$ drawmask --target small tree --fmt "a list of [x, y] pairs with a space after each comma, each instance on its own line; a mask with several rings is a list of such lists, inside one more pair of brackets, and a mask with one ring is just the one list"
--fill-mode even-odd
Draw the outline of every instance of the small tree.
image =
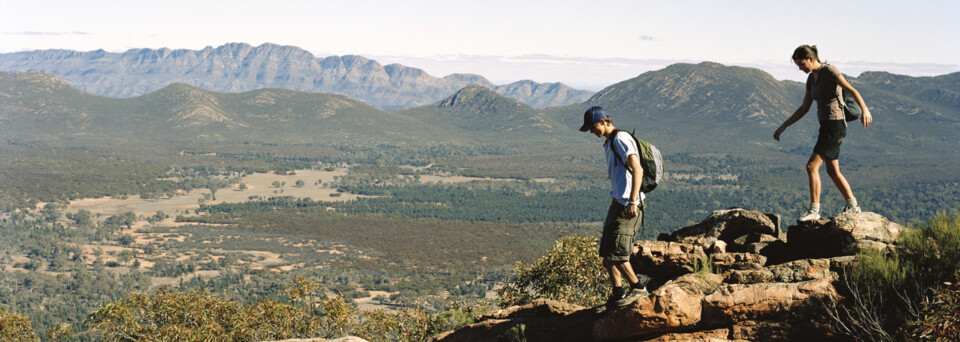
[[526, 304], [537, 298], [552, 299], [585, 306], [594, 306], [602, 303], [605, 299], [603, 295], [608, 287], [605, 274], [598, 253], [596, 238], [589, 238], [576, 234], [559, 238], [554, 248], [531, 265], [524, 265], [521, 261], [515, 265], [513, 277], [497, 290], [498, 304], [502, 307]]
[[122, 264], [126, 264], [132, 260], [134, 256], [133, 252], [129, 250], [125, 250], [120, 252], [117, 256], [118, 261]]
[[[924, 321], [924, 317], [950, 317], [950, 306], [926, 305], [926, 316], [921, 311], [922, 304], [935, 293], [942, 293], [945, 298], [949, 298], [950, 292], [943, 289], [944, 283], [953, 284], [960, 278], [960, 211], [950, 214], [940, 213], [927, 224], [902, 232], [898, 240], [899, 244], [895, 250], [887, 252], [864, 250], [857, 257], [857, 264], [844, 272], [841, 279], [846, 300], [827, 312], [835, 320], [832, 325], [838, 333], [872, 341], [928, 340], [919, 329], [932, 321]], [[937, 321], [933, 324], [958, 324], [945, 321]], [[944, 329], [945, 337], [952, 333], [949, 329]], [[949, 311], [941, 312], [936, 311], [945, 308]], [[938, 325], [942, 329], [948, 326]]]
[[39, 341], [38, 337], [32, 328], [30, 319], [23, 315], [16, 313], [8, 312], [0, 306], [0, 341]]

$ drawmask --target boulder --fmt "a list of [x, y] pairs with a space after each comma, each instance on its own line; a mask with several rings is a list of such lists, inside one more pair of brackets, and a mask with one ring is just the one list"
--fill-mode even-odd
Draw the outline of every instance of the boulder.
[[820, 341], [827, 342], [831, 341], [844, 342], [852, 341], [854, 339], [837, 336], [830, 332], [829, 320], [825, 320], [820, 317], [800, 317], [800, 318], [787, 321], [774, 320], [746, 321], [736, 323], [730, 329], [729, 339], [737, 341]]
[[481, 321], [491, 319], [507, 319], [523, 317], [541, 317], [564, 316], [575, 312], [584, 309], [582, 306], [548, 299], [536, 299], [529, 304], [520, 306], [513, 306], [503, 309], [490, 311], [481, 315], [478, 320]]
[[759, 254], [761, 250], [771, 243], [783, 241], [772, 235], [757, 233], [749, 233], [733, 240], [735, 241], [728, 244], [727, 250], [728, 252], [743, 253], [754, 253]]
[[832, 265], [833, 259], [803, 259], [778, 265], [770, 266], [761, 269], [745, 270], [732, 270], [723, 274], [724, 283], [737, 284], [782, 283], [792, 283], [826, 278], [831, 279], [835, 278]]
[[757, 341], [787, 341], [791, 340], [791, 324], [781, 321], [744, 321], [737, 323], [731, 327], [729, 337], [734, 340]]
[[660, 241], [639, 241], [634, 244], [635, 253], [630, 260], [635, 272], [646, 275], [652, 278], [655, 284], [660, 284], [685, 274], [694, 272], [696, 263], [709, 259], [701, 246], [681, 243]]
[[742, 236], [753, 233], [773, 236], [777, 239], [783, 239], [783, 234], [779, 224], [780, 220], [779, 215], [762, 213], [758, 211], [739, 208], [732, 208], [724, 210], [717, 210], [700, 223], [679, 229], [670, 235], [671, 240], [684, 243], [699, 245], [705, 248], [710, 248], [716, 240], [722, 240], [729, 245]]
[[727, 249], [727, 243], [721, 240], [716, 240], [718, 241], [715, 241], [713, 246], [709, 248], [707, 252], [711, 254], [724, 253], [726, 253]]
[[854, 255], [865, 248], [883, 250], [895, 248], [896, 240], [903, 228], [898, 224], [890, 221], [876, 213], [865, 212], [863, 213], [842, 215], [831, 219], [824, 219], [802, 222], [795, 226], [791, 226], [788, 231], [788, 246], [794, 258], [827, 258], [846, 255]]
[[767, 242], [760, 248], [758, 253], [766, 257], [767, 257], [767, 265], [775, 265], [794, 260], [792, 258], [792, 254], [786, 241], [777, 239], [778, 240]]
[[767, 260], [766, 257], [758, 254], [746, 253], [720, 253], [711, 255], [711, 259], [712, 271], [716, 273], [721, 273], [730, 270], [744, 270], [759, 269], [763, 268]]
[[701, 321], [702, 303], [706, 293], [712, 292], [721, 281], [721, 276], [709, 273], [694, 273], [682, 276], [665, 284], [648, 296], [640, 298], [626, 307], [613, 309], [597, 317], [593, 325], [593, 340], [599, 340], [618, 339], [667, 332], [671, 332], [696, 326]]
[[796, 283], [722, 284], [717, 291], [707, 295], [702, 304], [703, 311], [702, 316], [703, 324], [707, 326], [721, 326], [749, 320], [780, 320], [813, 316], [823, 308], [823, 303], [827, 301], [837, 301], [838, 295], [829, 278], [825, 278]]
[[900, 233], [904, 228], [900, 225], [888, 220], [884, 217], [876, 213], [870, 212], [864, 212], [855, 214], [843, 215], [834, 218], [833, 222], [839, 230], [850, 232], [854, 242], [843, 246], [842, 252], [846, 254], [853, 255], [864, 249], [875, 249], [880, 250], [893, 249], [895, 245]]
[[520, 329], [524, 338], [529, 341], [563, 341], [576, 342], [590, 339], [590, 328], [594, 318], [593, 310], [585, 310], [580, 306], [551, 300], [539, 299], [527, 305], [510, 307], [505, 309], [490, 311], [480, 316], [478, 322], [456, 330], [443, 333], [435, 336], [428, 340], [434, 342], [463, 342], [507, 340]]
[[445, 332], [434, 336], [427, 340], [429, 342], [474, 342], [495, 341], [498, 337], [503, 335], [510, 329], [520, 323], [505, 319], [497, 320], [491, 319], [468, 325], [455, 330]]
[[705, 330], [701, 331], [678, 333], [667, 333], [655, 337], [638, 339], [635, 341], [648, 342], [724, 342], [728, 341], [729, 329], [725, 328], [718, 328], [720, 329]]

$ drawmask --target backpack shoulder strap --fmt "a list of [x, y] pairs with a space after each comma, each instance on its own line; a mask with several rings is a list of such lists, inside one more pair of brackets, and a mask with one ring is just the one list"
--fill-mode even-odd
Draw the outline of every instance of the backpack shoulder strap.
[[[641, 145], [639, 141], [636, 137], [633, 132], [629, 132], [618, 129], [613, 131], [613, 136], [612, 140], [616, 138], [617, 134], [624, 132], [628, 134], [634, 140], [637, 150], [638, 154], [638, 158], [642, 157], [642, 149]], [[610, 145], [611, 144], [610, 148], [613, 150], [617, 163], [624, 165], [628, 172], [632, 173], [633, 171], [630, 166], [625, 163], [623, 158], [612, 145], [613, 143], [611, 140]]]

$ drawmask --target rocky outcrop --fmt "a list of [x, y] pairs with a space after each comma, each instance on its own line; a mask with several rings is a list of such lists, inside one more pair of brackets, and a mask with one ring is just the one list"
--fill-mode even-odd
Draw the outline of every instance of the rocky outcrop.
[[780, 220], [779, 215], [767, 214], [758, 211], [739, 208], [731, 208], [724, 210], [717, 210], [700, 223], [676, 230], [671, 236], [674, 241], [706, 245], [712, 244], [716, 240], [723, 240], [729, 245], [742, 236], [752, 233], [770, 235], [781, 239], [783, 233], [780, 229]]
[[767, 263], [767, 257], [759, 254], [745, 253], [716, 253], [711, 256], [711, 269], [715, 272], [725, 272], [729, 270], [739, 270], [760, 269]]
[[522, 327], [523, 335], [530, 341], [555, 341], [564, 342], [587, 341], [591, 340], [590, 329], [594, 311], [575, 305], [549, 300], [540, 299], [526, 305], [513, 307], [489, 312], [482, 315], [478, 318], [479, 322], [454, 331], [446, 332], [433, 337], [428, 341], [463, 342], [470, 342], [495, 341], [510, 336], [511, 331]]
[[[864, 248], [891, 249], [901, 227], [874, 213], [856, 214], [793, 226], [785, 233], [779, 229], [779, 216], [744, 209], [717, 210], [702, 222], [679, 230], [660, 239], [669, 241], [638, 241], [631, 261], [636, 272], [652, 277], [653, 290], [648, 295], [620, 308], [585, 308], [558, 302], [539, 300], [527, 305], [503, 309], [482, 315], [479, 322], [466, 328], [436, 336], [433, 341], [479, 341], [496, 340], [513, 327], [524, 324], [524, 336], [529, 341], [816, 341], [839, 339], [830, 334], [823, 311], [827, 304], [842, 299], [834, 285], [840, 270], [853, 264], [856, 252]], [[828, 247], [815, 249], [815, 241]]]
[[882, 250], [895, 248], [895, 241], [903, 229], [901, 225], [890, 221], [876, 213], [866, 212], [862, 213], [844, 215], [831, 219], [823, 219], [800, 223], [788, 229], [788, 239], [791, 251], [795, 259], [804, 258], [827, 258], [845, 255], [853, 255], [864, 249], [875, 249]]
[[631, 305], [597, 317], [593, 325], [593, 336], [595, 340], [617, 339], [647, 334], [669, 332], [687, 329], [696, 326], [701, 320], [703, 299], [707, 293], [714, 291], [721, 279], [719, 275], [706, 273], [698, 273], [685, 275], [659, 288], [647, 297], [639, 299]]
[[707, 259], [707, 255], [702, 246], [684, 243], [661, 241], [640, 241], [635, 243], [634, 254], [631, 259], [632, 264], [639, 269], [650, 270], [642, 273], [652, 278], [656, 282], [661, 284], [670, 279], [695, 271], [696, 263]]

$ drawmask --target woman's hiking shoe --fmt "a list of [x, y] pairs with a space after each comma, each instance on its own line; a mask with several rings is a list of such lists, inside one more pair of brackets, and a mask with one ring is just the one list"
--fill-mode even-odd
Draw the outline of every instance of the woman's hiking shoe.
[[850, 214], [861, 213], [862, 211], [860, 207], [858, 206], [853, 206], [848, 204], [845, 207], [840, 213], [840, 215], [845, 215]]
[[812, 210], [809, 210], [803, 215], [798, 219], [798, 222], [817, 220], [821, 218], [819, 211]]

